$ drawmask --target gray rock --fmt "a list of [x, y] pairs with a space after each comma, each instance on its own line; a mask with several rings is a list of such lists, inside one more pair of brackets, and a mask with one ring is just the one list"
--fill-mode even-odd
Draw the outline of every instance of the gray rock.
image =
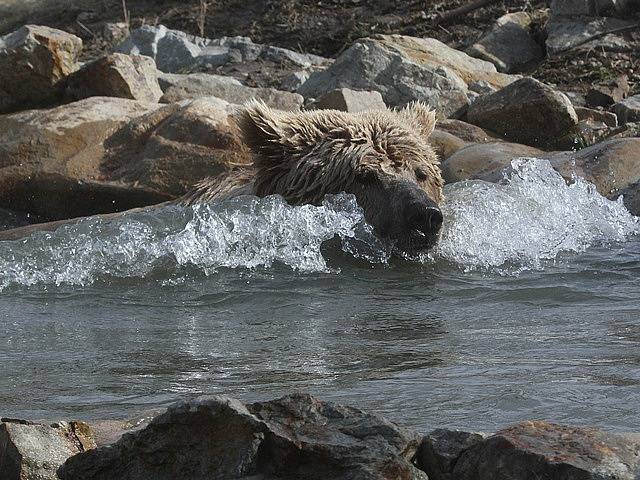
[[160, 101], [164, 103], [171, 103], [179, 101], [204, 97], [216, 97], [235, 104], [243, 104], [253, 99], [261, 100], [271, 107], [282, 110], [299, 110], [304, 101], [303, 97], [296, 93], [286, 92], [269, 88], [257, 88], [245, 86], [236, 81], [231, 81], [223, 77], [205, 74], [190, 74], [179, 77], [175, 76], [171, 77], [171, 83], [167, 82], [168, 77], [164, 76], [162, 82], [165, 91]]
[[586, 95], [586, 102], [589, 107], [602, 107], [607, 108], [621, 101], [626, 97], [630, 90], [627, 77], [626, 75], [622, 75], [606, 84], [597, 85], [590, 88]]
[[280, 89], [285, 91], [296, 92], [301, 85], [305, 83], [308, 79], [310, 75], [309, 71], [299, 71], [293, 72], [287, 76], [281, 81], [280, 85]]
[[551, 11], [554, 15], [571, 16], [587, 16], [600, 15], [614, 10], [622, 11], [627, 5], [627, 0], [553, 0], [551, 3]]
[[28, 422], [3, 419], [0, 425], [0, 480], [58, 480], [57, 469], [70, 457], [94, 446], [91, 440], [87, 435], [90, 431], [86, 425], [79, 422], [67, 423], [63, 422], [50, 425], [36, 424]]
[[331, 109], [354, 113], [357, 112], [371, 110], [385, 110], [386, 106], [379, 92], [371, 91], [356, 91], [344, 88], [329, 92], [318, 99], [309, 106], [309, 108], [318, 109]]
[[[223, 46], [209, 45], [203, 49], [197, 58], [196, 63], [207, 68], [211, 68], [223, 65], [230, 61], [233, 61], [233, 52], [227, 47]], [[238, 50], [234, 50], [235, 53]]]
[[614, 128], [618, 126], [618, 118], [616, 114], [610, 112], [598, 110], [591, 109], [582, 107], [575, 107], [575, 110], [578, 117], [579, 121], [583, 121], [601, 123], [609, 127]]
[[604, 17], [600, 18], [552, 16], [547, 25], [548, 37], [546, 41], [547, 51], [549, 55], [553, 56], [569, 49], [586, 50], [597, 48], [613, 51], [632, 51], [633, 47], [623, 36], [611, 34], [593, 40], [581, 45], [579, 43], [595, 35], [618, 28], [632, 26], [635, 22], [614, 18]]
[[0, 38], [0, 113], [9, 112], [31, 107], [41, 106], [55, 99], [62, 90], [60, 82], [77, 68], [76, 62], [83, 45], [80, 38], [62, 31], [42, 26], [28, 25]]
[[577, 92], [573, 92], [567, 91], [568, 92], [563, 92], [565, 96], [567, 96], [571, 102], [574, 107], [586, 107], [586, 100], [585, 95], [582, 94]]
[[533, 78], [524, 78], [495, 93], [481, 97], [470, 106], [466, 116], [469, 122], [497, 133], [512, 141], [540, 147], [554, 147], [570, 145], [576, 132], [575, 128], [578, 123], [578, 119], [574, 109], [567, 97]]
[[497, 87], [501, 87], [513, 81], [512, 77], [496, 72], [495, 66], [488, 62], [473, 58], [464, 53], [451, 48], [434, 39], [426, 39], [394, 35], [382, 35], [359, 40], [350, 47], [326, 70], [314, 73], [297, 91], [306, 97], [317, 98], [330, 91], [340, 88], [349, 88], [357, 90], [375, 90], [381, 93], [386, 104], [390, 106], [398, 106], [414, 100], [420, 100], [428, 103], [444, 116], [452, 115], [469, 104], [467, 84], [476, 81], [484, 80]]
[[537, 62], [544, 58], [544, 53], [541, 47], [534, 40], [529, 32], [531, 18], [526, 12], [518, 12], [504, 15], [497, 20], [491, 31], [470, 47], [465, 50], [470, 55], [493, 63], [500, 72], [510, 73], [520, 71], [524, 68]]
[[103, 25], [102, 33], [103, 39], [110, 45], [115, 45], [120, 43], [126, 39], [130, 32], [128, 24], [124, 22], [118, 22], [112, 23], [108, 22]]
[[152, 103], [157, 103], [162, 95], [158, 80], [158, 72], [152, 58], [139, 55], [127, 55], [115, 53], [86, 64], [67, 79], [67, 95], [74, 100], [96, 96], [101, 96], [127, 98]]
[[436, 429], [423, 438], [421, 445], [416, 456], [416, 465], [428, 475], [430, 480], [455, 480], [452, 476], [453, 470], [456, 462], [463, 451], [481, 442], [486, 438], [485, 434], [481, 433], [444, 429]]
[[164, 72], [175, 72], [192, 67], [196, 62], [196, 58], [201, 52], [206, 40], [188, 36], [183, 32], [167, 29], [164, 25], [155, 26], [145, 25], [131, 32], [130, 36], [115, 50], [120, 53], [149, 56], [155, 60], [158, 69]]
[[216, 86], [222, 83], [233, 85], [242, 85], [242, 83], [235, 78], [227, 76], [203, 73], [185, 74], [175, 74], [158, 72], [158, 80], [160, 87], [163, 92], [167, 91], [171, 87], [176, 87], [181, 85], [190, 84], [194, 85], [190, 88], [196, 89], [201, 88], [205, 90], [209, 84]]
[[177, 404], [153, 420], [142, 430], [124, 435], [117, 443], [74, 456], [67, 461], [61, 471], [63, 480], [93, 480], [118, 478], [132, 480], [188, 478], [192, 480], [238, 478], [306, 478], [312, 480], [380, 479], [387, 478], [427, 480], [426, 475], [410, 464], [419, 443], [419, 437], [381, 418], [355, 409], [321, 401], [307, 395], [293, 395], [277, 400], [246, 405], [225, 397], [207, 397]]
[[640, 121], [640, 95], [635, 95], [621, 101], [614, 105], [614, 109], [617, 115], [619, 120], [622, 125], [632, 122], [636, 122]]
[[484, 441], [464, 451], [455, 465], [454, 476], [457, 480], [536, 480], [540, 479], [555, 480], [635, 480], [640, 472], [638, 451], [639, 445], [638, 440], [594, 429], [569, 427], [542, 422], [524, 422], [499, 432]]
[[468, 85], [469, 90], [476, 93], [480, 95], [484, 95], [493, 93], [497, 91], [497, 89], [487, 81], [482, 80], [480, 81], [473, 82]]

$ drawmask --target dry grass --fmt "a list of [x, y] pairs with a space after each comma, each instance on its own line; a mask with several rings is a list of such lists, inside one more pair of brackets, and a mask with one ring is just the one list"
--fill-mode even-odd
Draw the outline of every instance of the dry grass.
[[199, 0], [199, 6], [197, 18], [196, 20], [199, 33], [200, 36], [203, 37], [205, 36], [205, 32], [206, 20], [207, 12], [211, 4], [211, 2], [207, 0]]
[[123, 18], [124, 23], [127, 25], [127, 28], [130, 32], [131, 26], [131, 19], [129, 9], [128, 11], [126, 0], [122, 0]]

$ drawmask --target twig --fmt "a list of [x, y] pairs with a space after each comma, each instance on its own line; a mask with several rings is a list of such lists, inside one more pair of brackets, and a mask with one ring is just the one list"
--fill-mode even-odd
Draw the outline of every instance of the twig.
[[126, 0], [122, 0], [122, 4], [123, 12], [124, 22], [127, 26], [127, 29], [130, 30], [131, 24], [130, 17], [130, 13], [128, 9], [127, 8]]
[[443, 12], [436, 17], [436, 22], [440, 22], [448, 20], [457, 16], [461, 16], [476, 10], [494, 3], [497, 3], [502, 0], [476, 0], [467, 4], [457, 8]]
[[631, 31], [636, 29], [640, 29], [640, 23], [632, 25], [609, 30], [595, 34], [577, 43], [555, 53], [554, 55], [562, 54], [572, 50], [580, 46], [608, 35], [613, 34], [622, 33], [627, 31]]
[[210, 5], [210, 1], [204, 0], [199, 0], [199, 13], [197, 19], [197, 24], [201, 38], [205, 36], [206, 15], [208, 8]]
[[95, 34], [86, 26], [81, 22], [79, 20], [75, 20], [78, 25], [79, 26], [93, 38], [95, 38]]

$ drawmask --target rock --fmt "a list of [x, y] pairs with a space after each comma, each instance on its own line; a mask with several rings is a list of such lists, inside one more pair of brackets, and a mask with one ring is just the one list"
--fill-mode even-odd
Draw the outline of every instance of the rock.
[[551, 11], [553, 15], [570, 16], [587, 16], [600, 15], [611, 11], [615, 9], [619, 11], [623, 10], [626, 6], [626, 2], [619, 0], [553, 0], [551, 3]]
[[578, 117], [578, 121], [583, 121], [598, 122], [613, 128], [618, 126], [618, 116], [614, 113], [586, 108], [582, 107], [574, 107], [575, 111]]
[[563, 92], [571, 102], [574, 107], [586, 107], [586, 99], [584, 95], [580, 93], [576, 92]]
[[280, 84], [280, 89], [286, 91], [295, 92], [303, 84], [307, 81], [310, 75], [308, 71], [297, 71], [291, 73], [282, 80]]
[[102, 34], [103, 38], [108, 45], [113, 45], [118, 44], [125, 40], [130, 33], [129, 26], [126, 22], [118, 22], [112, 23], [108, 22], [103, 25]]
[[569, 427], [538, 421], [521, 423], [499, 432], [480, 443], [464, 451], [456, 463], [453, 478], [460, 480], [513, 480], [535, 480], [543, 478], [550, 480], [634, 480], [640, 472], [638, 451], [640, 439], [632, 439], [594, 429]]
[[68, 459], [61, 471], [63, 480], [91, 480], [125, 478], [129, 480], [187, 478], [191, 480], [218, 478], [259, 478], [358, 479], [380, 479], [384, 478], [426, 480], [426, 475], [410, 464], [419, 444], [419, 437], [381, 418], [355, 409], [318, 400], [308, 395], [296, 394], [272, 401], [256, 403], [245, 406], [236, 400], [225, 397], [204, 397], [170, 407], [167, 412], [155, 418], [142, 430], [125, 435], [115, 444], [86, 452]]
[[544, 148], [570, 145], [573, 142], [578, 119], [574, 109], [567, 97], [533, 78], [523, 78], [495, 93], [481, 97], [470, 106], [467, 113], [467, 118], [469, 122], [490, 130], [504, 136], [511, 141]]
[[330, 61], [325, 58], [310, 54], [303, 54], [282, 48], [256, 44], [246, 37], [224, 37], [217, 39], [209, 39], [192, 36], [180, 31], [167, 29], [164, 25], [154, 26], [147, 25], [132, 31], [129, 37], [116, 50], [121, 53], [146, 55], [154, 58], [159, 69], [167, 73], [191, 72], [206, 68], [220, 67], [229, 63], [233, 64], [266, 61], [278, 64], [288, 64], [306, 68], [312, 66], [322, 65]]
[[596, 48], [614, 51], [633, 51], [633, 45], [619, 35], [609, 34], [580, 45], [582, 41], [610, 30], [634, 25], [634, 22], [609, 17], [601, 18], [552, 16], [547, 25], [548, 36], [546, 42], [548, 55], [553, 56], [570, 49], [583, 50], [591, 50]]
[[164, 106], [117, 98], [94, 97], [49, 110], [30, 111], [0, 117], [0, 207], [36, 215], [47, 221], [118, 211], [158, 203], [179, 196], [204, 177], [217, 174], [224, 170], [229, 162], [242, 162], [247, 154], [227, 116], [232, 107], [222, 100], [210, 98]]
[[271, 107], [281, 110], [299, 110], [305, 99], [297, 93], [286, 92], [270, 88], [257, 88], [245, 86], [236, 81], [215, 75], [201, 74], [190, 74], [188, 75], [174, 75], [167, 82], [167, 75], [163, 77], [162, 83], [164, 87], [164, 93], [160, 99], [161, 103], [171, 103], [191, 99], [213, 96], [235, 104], [243, 104], [253, 99], [261, 100]]
[[84, 65], [81, 69], [68, 77], [67, 82], [67, 94], [73, 101], [94, 96], [101, 96], [127, 98], [150, 103], [157, 103], [163, 93], [158, 83], [158, 72], [153, 59], [145, 56], [114, 53]]
[[623, 100], [628, 94], [630, 89], [627, 77], [623, 75], [605, 85], [598, 85], [592, 88], [587, 92], [586, 99], [587, 105], [590, 107], [602, 107], [607, 108]]
[[620, 124], [624, 125], [631, 122], [636, 122], [640, 121], [640, 95], [635, 95], [619, 102], [614, 105], [614, 110], [616, 113]]
[[483, 143], [490, 142], [502, 141], [502, 139], [494, 133], [483, 129], [477, 126], [460, 120], [452, 119], [445, 119], [437, 122], [436, 128], [450, 133], [467, 142]]
[[519, 157], [541, 157], [544, 152], [535, 148], [520, 144], [506, 143], [499, 143], [471, 144], [460, 149], [453, 154], [442, 163], [442, 171], [445, 182], [450, 183], [471, 179], [478, 179], [493, 182], [497, 182], [503, 179], [503, 170], [509, 166], [512, 160]]
[[468, 86], [469, 90], [476, 93], [480, 95], [484, 95], [493, 93], [498, 90], [486, 81], [477, 81], [469, 84]]
[[469, 144], [470, 143], [446, 131], [436, 128], [430, 136], [430, 142], [440, 160], [443, 161], [447, 159], [456, 152]]
[[469, 103], [467, 84], [483, 80], [496, 87], [502, 87], [513, 81], [514, 77], [498, 73], [493, 64], [469, 56], [463, 52], [453, 49], [434, 39], [409, 37], [398, 35], [381, 35], [358, 40], [351, 46], [326, 70], [312, 73], [309, 79], [297, 91], [306, 97], [317, 98], [330, 91], [341, 88], [348, 88], [356, 90], [375, 90], [381, 93], [386, 104], [390, 106], [399, 106], [414, 100], [421, 100], [432, 106], [443, 116], [449, 116], [465, 108]]
[[61, 423], [46, 425], [7, 419], [2, 419], [0, 425], [0, 480], [58, 480], [57, 469], [71, 456], [89, 449], [95, 446], [90, 436], [91, 432], [87, 425], [81, 422]]
[[542, 49], [534, 40], [529, 32], [531, 17], [525, 12], [518, 12], [504, 15], [497, 20], [491, 31], [470, 47], [465, 50], [470, 55], [493, 63], [500, 72], [510, 73], [520, 71], [530, 65], [534, 64], [544, 58], [544, 53]]
[[445, 429], [436, 429], [423, 438], [421, 445], [416, 456], [416, 465], [427, 474], [430, 480], [455, 480], [452, 476], [455, 464], [462, 452], [471, 447], [482, 442], [486, 437], [484, 433], [479, 433]]
[[316, 109], [331, 109], [354, 113], [357, 112], [371, 110], [385, 110], [386, 106], [380, 93], [375, 91], [356, 91], [346, 88], [342, 88], [327, 93], [312, 103], [309, 108]]
[[71, 73], [77, 68], [76, 61], [82, 48], [82, 42], [80, 38], [62, 31], [43, 26], [28, 25], [0, 38], [0, 114], [30, 107], [42, 106], [53, 101], [61, 91], [61, 80]]

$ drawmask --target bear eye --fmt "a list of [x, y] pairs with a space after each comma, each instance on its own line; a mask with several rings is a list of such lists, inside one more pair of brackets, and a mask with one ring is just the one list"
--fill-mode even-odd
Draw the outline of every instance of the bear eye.
[[423, 181], [427, 180], [428, 176], [427, 174], [424, 170], [420, 168], [416, 168], [415, 171], [416, 180]]

